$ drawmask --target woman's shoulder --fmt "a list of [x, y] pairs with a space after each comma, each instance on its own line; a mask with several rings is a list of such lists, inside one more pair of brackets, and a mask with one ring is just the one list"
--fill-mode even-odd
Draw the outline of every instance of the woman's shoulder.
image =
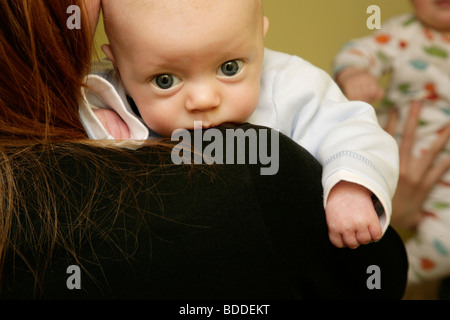
[[[270, 245], [281, 234], [265, 232], [266, 224], [281, 211], [283, 218], [269, 223], [279, 231], [292, 224], [287, 214], [298, 216], [294, 208], [295, 191], [290, 187], [293, 179], [300, 185], [307, 184], [311, 187], [309, 178], [302, 181], [302, 171], [311, 159], [288, 138], [268, 128], [245, 124], [238, 126], [224, 126], [217, 128], [216, 136], [223, 134], [223, 144], [215, 147], [217, 152], [223, 147], [226, 162], [217, 164], [175, 164], [172, 160], [173, 142], [167, 141], [142, 147], [136, 150], [101, 147], [90, 144], [67, 143], [37, 151], [40, 171], [34, 170], [35, 182], [31, 187], [26, 184], [30, 174], [24, 171], [20, 179], [25, 188], [21, 204], [38, 234], [46, 234], [46, 225], [36, 204], [36, 192], [28, 193], [27, 189], [50, 191], [51, 208], [57, 208], [58, 230], [57, 242], [41, 244], [46, 248], [55, 248], [48, 270], [40, 270], [47, 275], [45, 287], [50, 289], [44, 293], [44, 297], [125, 298], [239, 298], [258, 297], [262, 298], [285, 297], [289, 291], [279, 279], [283, 272], [274, 261], [277, 254]], [[17, 289], [9, 295], [19, 297], [35, 284], [27, 281], [30, 271], [20, 272], [11, 270], [13, 260], [19, 258], [9, 255], [5, 265], [5, 275], [14, 272], [14, 277], [4, 276], [5, 285]], [[79, 266], [82, 274], [82, 291], [68, 290], [65, 282], [69, 276], [65, 271], [71, 265]], [[28, 244], [21, 243], [16, 248], [27, 265], [34, 266], [40, 262], [27, 255]], [[255, 291], [253, 287], [243, 285], [250, 279], [256, 283], [264, 283], [265, 291]], [[262, 174], [261, 168], [278, 168], [273, 174]], [[246, 162], [239, 163], [239, 156], [243, 151], [247, 152]], [[227, 156], [233, 150], [235, 163], [227, 163]], [[257, 151], [254, 163], [251, 153], [259, 145], [262, 152]], [[22, 231], [14, 230], [14, 237], [20, 240]], [[245, 146], [239, 145], [239, 139], [248, 139]], [[320, 186], [320, 176], [314, 174], [313, 178]], [[295, 245], [283, 242], [285, 248]], [[190, 132], [194, 142], [196, 132]], [[204, 141], [205, 148], [212, 145]], [[185, 288], [194, 288], [186, 293]]]

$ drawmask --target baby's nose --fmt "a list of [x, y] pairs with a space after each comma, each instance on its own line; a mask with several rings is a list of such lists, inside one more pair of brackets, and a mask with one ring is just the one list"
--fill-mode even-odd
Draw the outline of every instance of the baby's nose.
[[192, 87], [188, 98], [186, 102], [186, 109], [190, 111], [205, 111], [219, 107], [221, 102], [220, 94], [218, 88], [211, 84], [203, 83]]

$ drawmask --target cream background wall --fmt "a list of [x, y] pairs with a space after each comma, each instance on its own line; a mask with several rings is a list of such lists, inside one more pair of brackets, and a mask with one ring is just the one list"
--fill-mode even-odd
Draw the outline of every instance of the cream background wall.
[[[282, 51], [301, 56], [330, 73], [332, 59], [341, 46], [350, 38], [362, 36], [373, 32], [367, 28], [366, 22], [372, 14], [367, 14], [367, 8], [372, 5], [378, 5], [381, 11], [381, 21], [385, 20], [392, 16], [411, 11], [410, 0], [264, 0], [264, 7], [265, 15], [270, 19], [270, 27], [266, 39], [266, 46], [272, 49]], [[103, 43], [107, 42], [102, 22], [100, 22], [96, 37], [97, 48]]]

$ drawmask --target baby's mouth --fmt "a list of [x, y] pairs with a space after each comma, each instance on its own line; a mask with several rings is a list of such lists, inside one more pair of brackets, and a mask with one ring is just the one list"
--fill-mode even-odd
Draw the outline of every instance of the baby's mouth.
[[200, 129], [208, 129], [215, 126], [209, 121], [199, 120], [195, 120], [193, 125], [193, 129], [195, 130]]

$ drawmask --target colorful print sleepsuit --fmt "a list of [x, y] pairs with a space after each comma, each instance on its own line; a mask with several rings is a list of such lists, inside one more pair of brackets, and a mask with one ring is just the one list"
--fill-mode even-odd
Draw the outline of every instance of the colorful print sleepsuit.
[[[422, 101], [423, 107], [414, 150], [415, 156], [419, 156], [429, 148], [444, 126], [450, 122], [450, 37], [423, 26], [414, 15], [406, 14], [391, 19], [384, 24], [382, 28], [369, 37], [353, 40], [346, 44], [335, 58], [334, 69], [335, 74], [350, 66], [365, 68], [378, 78], [388, 72], [390, 79], [385, 98], [377, 109], [380, 121], [386, 118], [387, 111], [392, 108], [397, 108], [400, 115], [400, 123], [397, 129], [397, 141], [401, 140], [401, 133], [408, 115], [411, 101], [416, 100]], [[447, 172], [433, 189], [424, 206], [424, 218], [418, 227], [416, 235], [406, 243], [410, 265], [409, 278], [411, 282], [419, 282], [425, 279], [441, 278], [450, 275], [450, 172]], [[450, 156], [450, 146], [448, 144], [441, 157]]]

